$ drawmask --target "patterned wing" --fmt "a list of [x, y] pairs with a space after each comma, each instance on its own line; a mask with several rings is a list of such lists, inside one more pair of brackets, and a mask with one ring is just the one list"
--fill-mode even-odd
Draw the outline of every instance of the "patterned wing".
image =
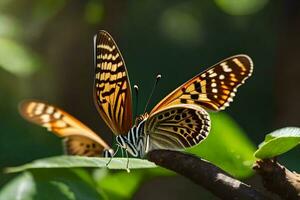
[[132, 111], [131, 88], [125, 63], [119, 50], [116, 44], [113, 39], [108, 33], [104, 31], [100, 31], [94, 38], [95, 64], [95, 73], [94, 94], [94, 98], [97, 109], [103, 119], [113, 132], [115, 135], [122, 134], [126, 134], [132, 125]]
[[98, 143], [91, 139], [87, 137], [78, 135], [72, 135], [74, 136], [69, 136], [67, 137], [63, 140], [64, 152], [69, 155], [73, 155], [88, 156], [92, 157], [103, 156], [103, 153], [104, 149], [110, 149], [109, 147], [105, 148], [99, 143]]
[[246, 79], [251, 76], [253, 69], [253, 64], [251, 58], [246, 55], [235, 55], [237, 56], [230, 57], [222, 61], [203, 72], [197, 75], [176, 89], [156, 105], [150, 113], [153, 113], [163, 108], [171, 105], [182, 104], [193, 104], [202, 106], [208, 110], [217, 111], [225, 109], [232, 101], [238, 87], [243, 84]]
[[41, 102], [28, 100], [20, 103], [19, 109], [20, 113], [23, 117], [29, 121], [42, 126], [46, 128], [50, 131], [56, 134], [57, 136], [65, 138], [64, 142], [65, 152], [70, 155], [93, 156], [101, 156], [104, 149], [110, 149], [110, 147], [95, 133], [79, 121], [67, 113], [56, 107]]
[[150, 115], [146, 122], [145, 127], [145, 131], [146, 135], [149, 135], [149, 147], [147, 151], [155, 149], [180, 149], [190, 147], [195, 145], [199, 143], [206, 138], [210, 130], [210, 119], [208, 113], [202, 108], [198, 106], [186, 104], [178, 104], [180, 105], [171, 106]]

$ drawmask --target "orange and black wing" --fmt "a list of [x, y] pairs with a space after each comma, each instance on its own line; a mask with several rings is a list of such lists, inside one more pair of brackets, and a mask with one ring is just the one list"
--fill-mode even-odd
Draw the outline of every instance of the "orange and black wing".
[[69, 114], [62, 110], [56, 107], [39, 101], [32, 100], [28, 100], [20, 103], [19, 110], [20, 114], [26, 119], [31, 122], [37, 124], [46, 128], [50, 131], [54, 133], [58, 136], [64, 138], [64, 144], [65, 152], [70, 155], [93, 156], [101, 156], [105, 149], [110, 149], [110, 147], [95, 133], [78, 120], [73, 117]]
[[246, 55], [237, 55], [228, 58], [216, 64], [210, 68], [199, 74], [194, 77], [176, 89], [167, 96], [154, 107], [150, 113], [150, 114], [159, 111], [159, 110], [172, 105], [183, 104], [191, 104], [198, 105], [208, 110], [217, 111], [225, 109], [233, 99], [235, 95], [237, 88], [243, 84], [245, 80], [251, 76], [253, 69], [253, 64], [251, 58]]
[[132, 103], [131, 88], [127, 71], [122, 55], [112, 37], [105, 31], [101, 31], [94, 37], [95, 69], [94, 96], [94, 100], [98, 111], [103, 119], [113, 132], [115, 135], [122, 134], [126, 134], [132, 125]]
[[149, 143], [146, 150], [147, 152], [156, 149], [175, 149], [177, 150], [186, 148], [191, 147], [198, 144], [208, 136], [210, 129], [210, 118], [208, 113], [204, 109], [199, 106], [194, 105], [190, 104], [178, 104], [163, 109], [150, 115], [145, 124], [145, 132], [149, 139]]

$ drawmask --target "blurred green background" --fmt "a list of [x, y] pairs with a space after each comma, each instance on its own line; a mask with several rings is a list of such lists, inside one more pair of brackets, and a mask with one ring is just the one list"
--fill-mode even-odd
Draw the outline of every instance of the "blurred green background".
[[[203, 1], [191, 0], [185, 1], [171, 0], [167, 1], [157, 0], [132, 1], [120, 0], [79, 0], [75, 1], [65, 0], [1, 0], [0, 5], [0, 168], [17, 165], [39, 158], [62, 154], [61, 140], [43, 129], [28, 123], [19, 116], [17, 106], [21, 100], [29, 98], [39, 99], [61, 107], [78, 118], [98, 133], [107, 141], [111, 142], [113, 136], [100, 118], [94, 106], [92, 97], [93, 75], [93, 36], [99, 29], [105, 29], [114, 37], [125, 59], [132, 85], [138, 83], [140, 90], [140, 111], [142, 111], [157, 73], [161, 73], [162, 77], [150, 107], [154, 105], [173, 89], [208, 67], [229, 56], [242, 53], [248, 54], [254, 61], [254, 74], [239, 90], [232, 104], [226, 111], [242, 128], [256, 146], [263, 141], [265, 134], [284, 126], [300, 126], [300, 87], [299, 80], [300, 68], [299, 64], [300, 48], [300, 3], [296, 0], [275, 1], [263, 0], [225, 0]], [[171, 193], [167, 190], [174, 190], [174, 199], [182, 199], [187, 190], [195, 200], [200, 188], [181, 177], [155, 179], [144, 184], [135, 196], [136, 199], [162, 199]], [[289, 168], [300, 171], [299, 148], [288, 153], [279, 159]], [[12, 175], [0, 175], [0, 186], [7, 182]]]

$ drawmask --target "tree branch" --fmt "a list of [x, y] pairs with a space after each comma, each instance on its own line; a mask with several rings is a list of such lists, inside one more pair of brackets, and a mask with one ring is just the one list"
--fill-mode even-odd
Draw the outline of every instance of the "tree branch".
[[161, 166], [174, 171], [190, 179], [197, 184], [205, 188], [211, 192], [215, 195], [222, 199], [229, 199], [258, 200], [267, 199], [269, 198], [257, 191], [250, 186], [240, 181], [235, 179], [221, 169], [206, 161], [195, 156], [180, 152], [176, 151], [164, 150], [155, 150], [148, 153], [147, 156], [148, 160], [152, 161]]
[[266, 159], [264, 160], [258, 160], [253, 168], [254, 169], [256, 170], [258, 174], [260, 174], [263, 180], [264, 186], [266, 188], [272, 192], [278, 194], [281, 198], [286, 199], [292, 199], [290, 200], [296, 199], [300, 200], [300, 174], [295, 173], [290, 171], [283, 166], [279, 164], [276, 160]]

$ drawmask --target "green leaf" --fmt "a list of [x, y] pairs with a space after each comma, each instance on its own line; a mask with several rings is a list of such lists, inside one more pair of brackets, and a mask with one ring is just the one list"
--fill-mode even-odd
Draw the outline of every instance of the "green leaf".
[[[105, 192], [110, 198], [117, 200], [118, 199], [132, 199], [133, 194], [134, 194], [139, 187], [141, 183], [143, 180], [143, 171], [141, 170], [135, 170], [130, 173], [127, 173], [123, 171], [116, 171], [118, 172], [109, 171], [105, 169], [100, 169], [101, 170], [96, 170], [94, 175], [96, 181], [97, 179], [98, 187]], [[106, 175], [104, 177], [100, 178], [99, 177], [99, 173], [103, 173], [103, 170], [105, 170]]]
[[135, 170], [130, 173], [126, 173], [125, 171], [113, 171], [105, 169], [98, 169], [94, 171], [94, 178], [95, 182], [97, 182], [99, 189], [103, 190], [109, 197], [116, 200], [131, 199], [134, 194], [139, 188], [143, 182], [158, 176], [172, 176], [177, 175], [173, 172], [160, 167], [155, 168], [147, 169], [139, 169]]
[[1, 192], [0, 190], [0, 199], [20, 200], [41, 199], [45, 200], [49, 199], [64, 200], [69, 200], [84, 199], [91, 200], [98, 199], [100, 200], [105, 199], [104, 194], [98, 192], [95, 187], [95, 183], [91, 177], [89, 178], [93, 182], [86, 181], [86, 178], [81, 178], [90, 176], [87, 172], [81, 169], [32, 169], [31, 171], [26, 173], [19, 176], [14, 180], [7, 184]]
[[66, 169], [61, 168], [57, 169], [32, 169], [28, 172], [22, 174], [7, 184], [0, 193], [0, 200], [4, 200], [8, 199], [12, 200], [47, 199], [64, 199], [68, 200], [79, 199], [112, 199], [117, 200], [132, 199], [133, 194], [137, 191], [142, 183], [147, 180], [156, 176], [170, 176], [176, 174], [172, 172], [159, 167], [157, 168], [132, 170], [130, 174], [125, 171], [115, 171], [104, 168], [94, 170], [91, 176], [90, 170], [86, 170], [78, 168]]
[[30, 171], [31, 172], [36, 183], [37, 193], [37, 199], [49, 200], [54, 199], [60, 199], [64, 200], [65, 199], [69, 200], [84, 199], [90, 200], [99, 199], [105, 199], [105, 194], [99, 193], [95, 187], [95, 183], [88, 182], [81, 177], [86, 176], [90, 176], [85, 170], [81, 169], [35, 169]]
[[260, 144], [258, 150], [254, 153], [255, 157], [263, 159], [267, 158], [271, 158], [282, 154], [288, 151], [297, 146], [300, 142], [300, 128], [294, 127], [287, 127], [275, 131], [271, 133], [266, 135], [265, 140], [264, 142]]
[[[9, 173], [23, 171], [28, 169], [43, 168], [66, 168], [83, 167], [106, 168], [106, 165], [110, 159], [110, 158], [87, 157], [77, 156], [68, 156], [62, 155], [64, 156], [59, 156], [47, 158], [36, 160], [30, 163], [21, 166], [8, 168], [5, 170]], [[129, 158], [129, 169], [146, 168], [152, 168], [157, 166], [153, 163], [144, 159]], [[113, 158], [108, 166], [109, 169], [126, 169], [127, 162], [127, 158]]]
[[215, 114], [211, 114], [212, 128], [208, 138], [204, 140], [201, 144], [197, 146], [187, 150], [187, 151], [197, 155], [211, 162], [224, 170], [235, 177], [240, 178], [247, 178], [253, 174], [252, 166], [255, 161], [253, 154], [255, 150], [255, 147], [247, 137], [246, 135], [236, 123], [227, 115], [223, 113], [219, 113]]
[[4, 186], [0, 192], [0, 200], [12, 200], [16, 199], [23, 200], [28, 200], [33, 199], [34, 194], [36, 193], [35, 184], [32, 177], [30, 173], [27, 172], [20, 175], [15, 178]]

